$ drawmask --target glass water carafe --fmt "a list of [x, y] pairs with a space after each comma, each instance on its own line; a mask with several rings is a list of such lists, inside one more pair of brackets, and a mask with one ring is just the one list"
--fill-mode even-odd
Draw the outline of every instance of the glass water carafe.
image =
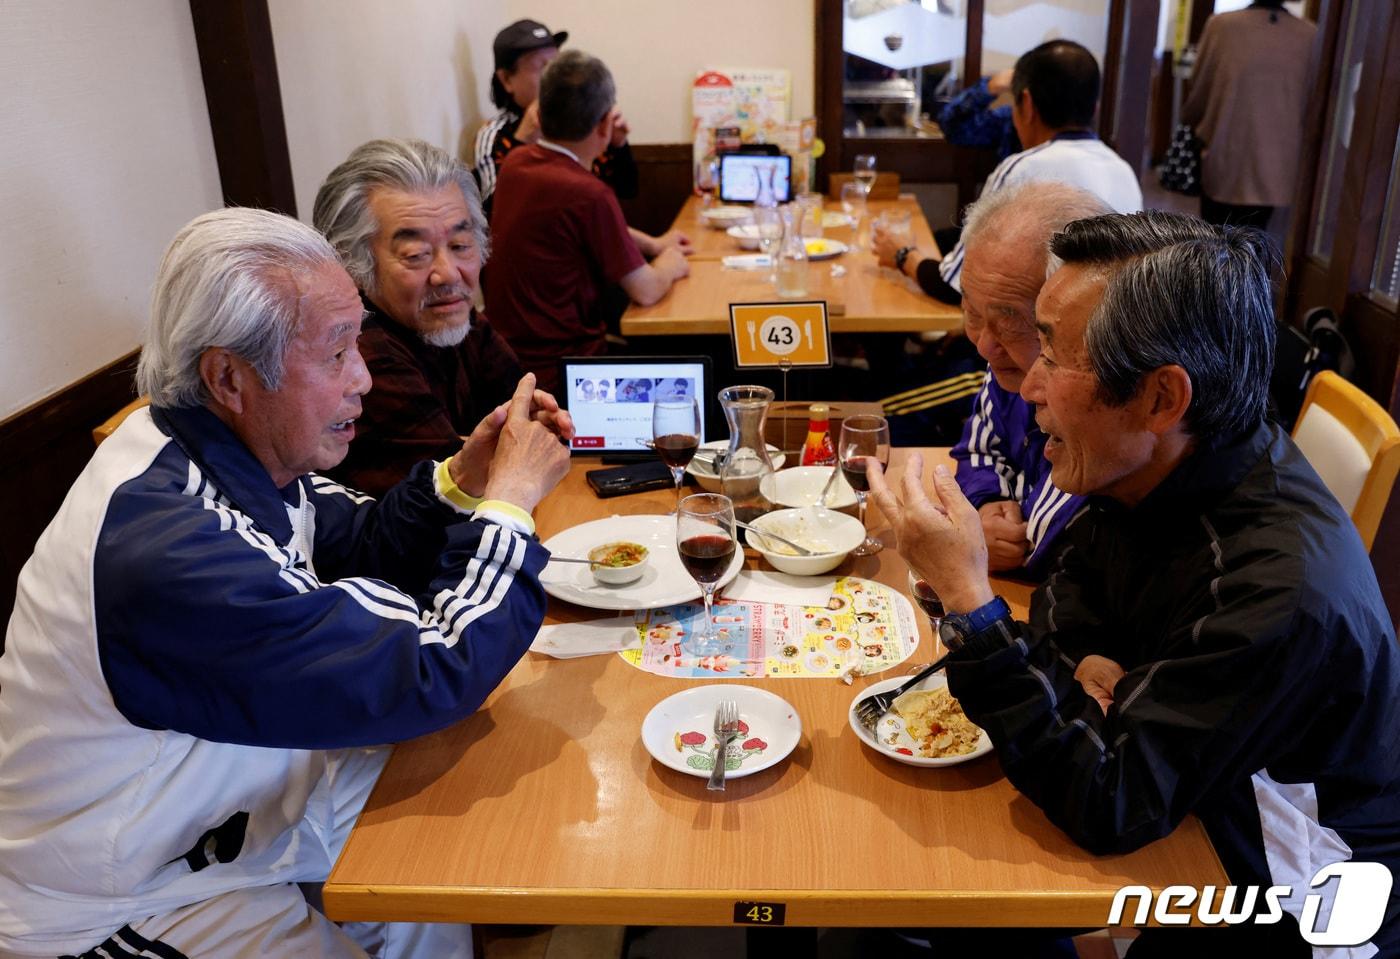
[[775, 472], [764, 437], [764, 425], [774, 394], [770, 388], [754, 385], [741, 385], [722, 389], [718, 395], [730, 428], [730, 445], [720, 471], [721, 491], [733, 502], [735, 519], [748, 523], [774, 508], [763, 494], [764, 479]]
[[782, 208], [784, 235], [778, 254], [775, 270], [776, 291], [779, 296], [793, 298], [806, 296], [808, 291], [808, 259], [802, 229], [803, 208], [794, 202]]

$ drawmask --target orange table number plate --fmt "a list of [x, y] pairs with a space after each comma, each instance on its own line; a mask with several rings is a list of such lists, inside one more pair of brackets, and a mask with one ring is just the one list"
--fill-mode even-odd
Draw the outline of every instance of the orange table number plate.
[[736, 368], [755, 367], [832, 367], [827, 308], [825, 301], [730, 304], [731, 331]]

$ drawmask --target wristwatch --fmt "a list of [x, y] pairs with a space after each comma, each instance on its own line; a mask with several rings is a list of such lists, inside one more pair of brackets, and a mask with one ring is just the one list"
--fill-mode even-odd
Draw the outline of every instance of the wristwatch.
[[939, 627], [939, 638], [950, 651], [955, 651], [963, 647], [969, 640], [993, 627], [1003, 620], [1012, 619], [1011, 611], [1006, 601], [997, 595], [989, 602], [967, 613], [961, 614], [944, 614]]
[[908, 257], [916, 248], [912, 246], [905, 246], [898, 249], [894, 255], [894, 265], [896, 270], [902, 274], [904, 271], [904, 267]]

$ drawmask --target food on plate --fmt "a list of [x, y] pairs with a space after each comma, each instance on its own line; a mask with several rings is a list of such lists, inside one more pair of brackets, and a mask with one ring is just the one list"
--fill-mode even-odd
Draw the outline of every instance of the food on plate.
[[623, 568], [632, 566], [644, 560], [648, 553], [648, 549], [640, 544], [628, 542], [616, 542], [598, 546], [589, 552], [589, 560], [598, 565], [611, 568]]
[[945, 687], [935, 689], [909, 691], [894, 701], [893, 708], [903, 721], [908, 735], [917, 742], [917, 754], [929, 758], [941, 758], [962, 755], [972, 752], [980, 742], [981, 730], [967, 719], [960, 706]]

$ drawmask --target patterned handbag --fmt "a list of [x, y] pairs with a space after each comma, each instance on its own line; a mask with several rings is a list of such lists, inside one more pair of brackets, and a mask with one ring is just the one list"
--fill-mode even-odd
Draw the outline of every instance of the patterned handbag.
[[1159, 172], [1159, 183], [1164, 189], [1190, 196], [1198, 196], [1201, 191], [1200, 175], [1202, 142], [1189, 125], [1177, 124], [1164, 160]]

